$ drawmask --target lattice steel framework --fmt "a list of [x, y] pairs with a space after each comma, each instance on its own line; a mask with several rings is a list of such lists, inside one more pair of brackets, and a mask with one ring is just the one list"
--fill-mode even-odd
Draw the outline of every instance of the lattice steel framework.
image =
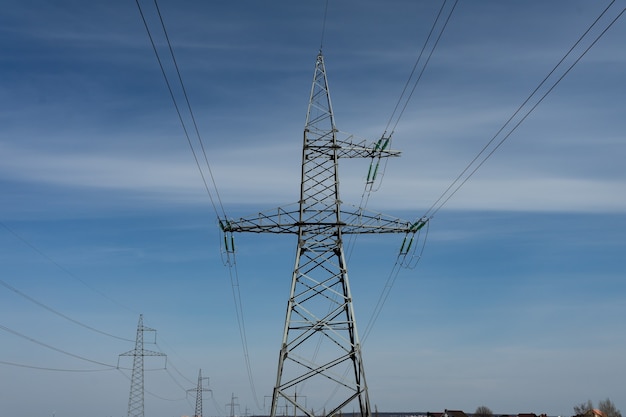
[[203, 405], [203, 392], [213, 392], [209, 388], [203, 387], [203, 381], [207, 381], [210, 379], [207, 377], [202, 378], [201, 370], [200, 368], [198, 375], [197, 385], [196, 388], [188, 390], [188, 392], [195, 392], [196, 397], [194, 417], [202, 417], [203, 409], [202, 411]]
[[[300, 198], [297, 209], [290, 210], [281, 208], [247, 218], [219, 220], [225, 235], [226, 252], [233, 251], [232, 232], [270, 233], [292, 233], [298, 236], [297, 249], [288, 302], [275, 386], [273, 392], [270, 416], [275, 417], [279, 400], [294, 406], [294, 415], [314, 415], [301, 398], [323, 405], [325, 416], [334, 416], [343, 409], [352, 413], [357, 404], [362, 417], [371, 417], [371, 411], [361, 351], [343, 247], [343, 235], [366, 233], [413, 233], [423, 226], [422, 221], [413, 223], [356, 208], [344, 211], [339, 193], [338, 162], [340, 158], [375, 158], [398, 156], [400, 152], [387, 149], [389, 138], [383, 138], [371, 146], [355, 142], [351, 136], [341, 139], [334, 120], [323, 56], [321, 51], [317, 57], [304, 131]], [[292, 394], [306, 389], [306, 396]]]
[[133, 364], [127, 417], [144, 417], [144, 356], [167, 356], [163, 353], [144, 349], [144, 332], [155, 332], [157, 330], [143, 326], [143, 315], [140, 315], [136, 333], [135, 348], [128, 352], [118, 355], [121, 356], [133, 356]]

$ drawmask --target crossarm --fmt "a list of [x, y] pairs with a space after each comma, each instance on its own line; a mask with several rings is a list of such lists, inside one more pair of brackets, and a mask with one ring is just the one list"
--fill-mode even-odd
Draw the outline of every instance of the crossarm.
[[219, 224], [223, 232], [228, 233], [243, 232], [256, 233], [293, 234], [298, 233], [301, 228], [310, 229], [315, 229], [319, 231], [327, 230], [333, 234], [339, 226], [343, 234], [350, 234], [413, 233], [417, 231], [428, 221], [422, 218], [415, 222], [401, 219], [379, 213], [369, 212], [355, 207], [351, 210], [340, 210], [340, 223], [330, 222], [317, 222], [313, 223], [301, 222], [299, 209], [288, 210], [277, 208], [248, 217], [244, 217], [237, 219], [220, 219]]

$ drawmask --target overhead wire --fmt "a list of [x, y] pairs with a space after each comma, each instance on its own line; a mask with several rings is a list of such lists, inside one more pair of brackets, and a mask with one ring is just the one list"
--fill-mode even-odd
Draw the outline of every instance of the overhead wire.
[[[214, 198], [206, 178], [183, 118], [169, 79], [144, 14], [139, 0], [135, 0], [158, 63], [185, 135], [212, 206], [218, 218], [227, 218], [208, 159], [204, 145], [199, 131], [176, 59], [161, 11], [156, 0], [154, 3], [176, 72], [198, 140], [216, 197]], [[241, 299], [236, 268], [236, 262], [232, 253], [233, 260], [227, 262], [231, 281], [239, 330], [243, 348], [245, 366], [253, 396], [257, 406], [261, 409], [257, 396], [251, 366]]]
[[[191, 380], [180, 371], [173, 363], [170, 355], [166, 355], [168, 356], [168, 366], [172, 368], [184, 379], [189, 383], [191, 384], [195, 384], [195, 382]], [[159, 344], [155, 342], [155, 344], [160, 352], [164, 353]]]
[[264, 409], [259, 402], [253, 377], [252, 369], [248, 345], [243, 309], [238, 273], [235, 262], [229, 267], [229, 274], [231, 282], [231, 288], [235, 305], [237, 319], [240, 338], [242, 345], [244, 360], [250, 386], [256, 406], [260, 410]]
[[626, 9], [622, 9], [582, 52], [552, 84], [530, 108], [520, 118], [512, 127], [479, 162], [479, 158], [485, 153], [498, 137], [524, 108], [583, 40], [617, 0], [613, 0], [601, 13], [585, 31], [532, 92], [523, 102], [489, 141], [452, 182], [426, 212], [423, 217], [428, 218], [432, 218], [459, 190], [495, 152], [544, 100], [586, 54], [604, 35], [623, 14]]
[[107, 295], [73, 273], [49, 256], [36, 246], [19, 234], [5, 223], [0, 220], [0, 225], [12, 235], [44, 259], [49, 262], [64, 273], [82, 284], [94, 292], [116, 305], [130, 312], [136, 313], [132, 309]]
[[80, 360], [103, 366], [110, 368], [116, 368], [116, 366], [87, 358], [80, 355], [75, 354], [53, 346], [43, 342], [0, 324], [0, 329], [26, 340], [39, 345], [46, 348]]
[[[411, 99], [426, 70], [431, 59], [446, 29], [457, 6], [458, 0], [454, 1], [451, 7], [447, 8], [448, 1], [444, 0], [434, 20], [401, 92], [380, 138], [389, 138], [389, 142], [400, 120], [404, 114]], [[420, 253], [416, 258], [410, 257], [407, 262], [406, 258], [411, 252], [399, 253], [390, 271], [368, 320], [362, 339], [364, 341], [372, 330], [384, 306], [402, 267], [413, 266], [421, 259], [426, 243], [428, 233], [426, 233], [422, 241]], [[373, 187], [366, 184], [361, 199], [359, 207], [363, 209], [367, 206]], [[348, 242], [348, 249], [350, 256], [354, 247], [356, 235], [352, 235]], [[419, 65], [428, 49], [428, 54], [422, 65]], [[382, 172], [384, 176], [387, 159]]]
[[[219, 217], [220, 213], [208, 183], [188, 130], [183, 117], [171, 84], [150, 29], [139, 0], [135, 0], [138, 9], [156, 58], [165, 82], [186, 139], [203, 182], [205, 190], [209, 198], [214, 211]], [[185, 91], [183, 81], [176, 63], [175, 66], [183, 91]], [[169, 40], [169, 36], [165, 35], [169, 46], [171, 54], [173, 58], [173, 51]], [[208, 162], [205, 158], [207, 167], [212, 179], [212, 174]], [[162, 27], [164, 28], [164, 23], [159, 10], [159, 15]], [[218, 197], [217, 188], [215, 186], [215, 192]], [[198, 127], [194, 119], [194, 126]], [[202, 149], [204, 153], [204, 146], [201, 145]], [[201, 138], [199, 143], [203, 144]], [[155, 4], [158, 9], [158, 6], [155, 0]], [[187, 98], [186, 91], [184, 96]], [[218, 201], [221, 207], [221, 201]], [[187, 100], [190, 109], [189, 101]]]
[[0, 360], [0, 364], [4, 365], [17, 367], [31, 369], [46, 371], [58, 372], [71, 373], [89, 373], [109, 371], [115, 370], [115, 368], [97, 369], [74, 369], [56, 368], [36, 366], [18, 363]]
[[[383, 148], [388, 148], [391, 144], [393, 135], [412, 98], [445, 31], [459, 0], [455, 0], [451, 7], [447, 8], [448, 0], [444, 0], [435, 18], [428, 34], [396, 103], [385, 128], [377, 145], [382, 144]], [[367, 203], [370, 197], [372, 191], [379, 189], [374, 187], [378, 179], [379, 188], [385, 173], [389, 158], [385, 158], [382, 167], [382, 171], [378, 169], [383, 155], [374, 153], [361, 201]], [[421, 66], [422, 59], [428, 48], [428, 55]], [[434, 41], [431, 41], [435, 34], [437, 27], [439, 27]], [[420, 70], [415, 77], [418, 67]]]
[[323, 48], [323, 46], [325, 34], [326, 25], [328, 10], [328, 6], [329, 0], [326, 0], [325, 4], [323, 20], [321, 33], [320, 46], [320, 52]]
[[372, 330], [375, 324], [378, 319], [394, 285], [400, 271], [405, 267], [409, 267], [414, 268], [422, 257], [426, 244], [428, 233], [428, 229], [429, 225], [427, 223], [426, 228], [426, 233], [423, 239], [419, 255], [416, 258], [416, 260], [411, 260], [411, 264], [407, 265], [402, 262], [402, 257], [398, 256], [387, 278], [383, 289], [380, 294], [378, 299], [370, 316], [361, 340], [364, 342]]
[[[426, 69], [435, 50], [436, 49], [457, 5], [458, 0], [455, 0], [446, 17], [444, 22], [441, 27], [425, 62], [422, 66], [416, 79], [412, 81], [418, 67], [429, 43], [442, 16], [448, 0], [444, 0], [417, 58], [395, 106], [384, 130], [383, 136], [385, 136], [393, 123], [390, 135], [393, 134], [409, 103]], [[405, 100], [404, 97], [407, 92], [411, 83], [412, 87]], [[402, 107], [397, 117], [395, 116], [402, 103]]]
[[[379, 143], [384, 140], [386, 148], [391, 144], [391, 140], [396, 128], [417, 88], [440, 41], [457, 6], [458, 0], [455, 0], [451, 7], [447, 7], [448, 0], [444, 0], [435, 17], [428, 34], [420, 50], [413, 66], [393, 109], [382, 134]], [[372, 192], [378, 190], [374, 188], [377, 176], [379, 179], [379, 187], [382, 182], [386, 169], [389, 158], [385, 158], [382, 171], [378, 174], [379, 165], [382, 158], [381, 154], [377, 156], [373, 155], [371, 159], [370, 166], [370, 172], [373, 172], [371, 182], [369, 172], [368, 177], [362, 193], [359, 208], [364, 210], [367, 206]], [[356, 235], [353, 235], [348, 241], [348, 258], [350, 258], [356, 239]], [[424, 62], [422, 60], [423, 56], [428, 50], [428, 55]], [[434, 37], [435, 41], [431, 41]]]
[[[623, 14], [626, 8], [616, 15], [609, 23], [569, 66], [536, 102], [513, 126], [510, 130], [469, 173], [464, 179], [463, 177], [496, 139], [522, 110], [554, 73], [601, 19], [616, 1], [613, 0], [593, 22], [548, 74], [476, 156], [457, 177], [421, 218], [427, 220], [426, 227], [430, 225], [429, 221], [492, 155], [510, 136], [521, 124], [554, 89], [572, 69], [612, 26]], [[362, 340], [366, 339], [378, 317], [400, 270], [402, 256], [399, 256], [394, 264], [368, 323]], [[417, 258], [418, 262], [426, 244], [427, 234], [423, 241], [420, 254]], [[394, 130], [408, 102], [408, 98], [394, 126]], [[392, 122], [390, 118], [386, 130]], [[403, 97], [406, 88], [406, 84], [402, 94]], [[450, 16], [446, 20], [446, 26]], [[453, 189], [456, 183], [459, 184]], [[423, 68], [418, 80], [423, 72]]]
[[[186, 389], [170, 371], [169, 369], [171, 368], [181, 377], [187, 382], [191, 385], [195, 387], [198, 381], [193, 381], [183, 374], [173, 363], [170, 356], [168, 354], [168, 364], [165, 369], [168, 375], [172, 380], [180, 389], [184, 390], [186, 394], [195, 389], [195, 388], [190, 389]], [[155, 342], [155, 344], [160, 352], [164, 353], [159, 344]], [[188, 395], [186, 395], [185, 399], [193, 408], [193, 404], [189, 403]]]
[[[201, 148], [207, 170], [208, 170], [211, 181], [216, 197], [218, 203], [221, 210], [221, 214], [225, 217], [225, 212], [214, 177], [200, 133], [198, 127], [190, 102], [181, 74], [169, 37], [157, 0], [154, 0], [154, 4], [157, 11], [163, 32], [167, 42], [168, 47], [184, 97], [194, 128], [196, 136]], [[218, 210], [214, 207], [216, 214], [218, 214]]]
[[37, 300], [14, 287], [9, 284], [0, 278], [0, 285], [1, 285], [17, 294], [22, 297], [33, 303], [58, 316], [64, 319], [82, 327], [97, 333], [114, 338], [120, 340], [132, 342], [133, 340], [126, 338], [118, 336], [112, 334], [95, 328], [70, 317]]

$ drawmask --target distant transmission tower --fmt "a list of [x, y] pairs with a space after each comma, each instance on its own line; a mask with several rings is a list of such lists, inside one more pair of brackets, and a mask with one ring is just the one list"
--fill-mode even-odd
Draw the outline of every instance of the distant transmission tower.
[[118, 355], [121, 356], [133, 356], [133, 364], [127, 417], [144, 417], [144, 356], [167, 356], [163, 353], [144, 349], [144, 332], [157, 332], [156, 330], [143, 326], [143, 315], [140, 315], [136, 335], [135, 348], [128, 352]]
[[[389, 138], [382, 138], [372, 146], [354, 142], [352, 135], [340, 140], [335, 125], [322, 52], [317, 57], [304, 131], [301, 185], [299, 207], [290, 211], [280, 208], [248, 218], [220, 219], [220, 225], [226, 236], [226, 252], [233, 252], [232, 233], [239, 232], [296, 234], [298, 238], [295, 266], [293, 272], [270, 415], [276, 417], [278, 401], [282, 399], [294, 407], [294, 416], [298, 413], [313, 417], [313, 410], [308, 410], [301, 398], [307, 398], [323, 404], [325, 416], [334, 416], [344, 408], [351, 411], [357, 402], [362, 417], [371, 417], [371, 410], [343, 248], [343, 234], [402, 233], [413, 234], [423, 226], [423, 220], [413, 223], [375, 213], [369, 214], [359, 207], [343, 210], [339, 192], [338, 162], [340, 158], [375, 158], [398, 156], [400, 152], [387, 149]], [[307, 396], [289, 395], [296, 388], [307, 391]]]
[[229, 417], [236, 417], [235, 411], [235, 407], [238, 407], [239, 405], [236, 401], [237, 397], [236, 397], [233, 392], [231, 395], [231, 402], [226, 406], [230, 408], [230, 410]]
[[203, 382], [204, 380], [208, 381], [210, 379], [207, 377], [203, 378], [201, 374], [201, 368], [199, 371], [198, 378], [197, 387], [193, 389], [188, 390], [188, 392], [195, 391], [196, 395], [196, 401], [195, 408], [194, 417], [202, 417], [202, 409], [203, 401], [202, 393], [207, 391], [212, 392], [209, 388], [203, 387]]

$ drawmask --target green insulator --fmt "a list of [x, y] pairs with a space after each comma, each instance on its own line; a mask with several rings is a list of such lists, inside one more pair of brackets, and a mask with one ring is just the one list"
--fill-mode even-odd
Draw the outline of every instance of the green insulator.
[[414, 238], [413, 240], [413, 236], [410, 240], [408, 245], [406, 249], [406, 253], [408, 253], [412, 245]]
[[400, 254], [405, 254], [404, 249], [404, 247], [406, 243], [406, 238], [407, 240], [406, 236], [405, 236], [402, 243], [400, 250]]
[[371, 180], [374, 181], [377, 175], [377, 172], [379, 167], [380, 161], [378, 161], [374, 170], [374, 172], [372, 176]]
[[410, 229], [413, 233], [414, 232], [418, 231], [425, 226], [427, 222], [421, 219], [412, 225], [411, 225]]
[[386, 138], [383, 145], [381, 149], [381, 151], [386, 149], [389, 144], [390, 140], [390, 138]]

